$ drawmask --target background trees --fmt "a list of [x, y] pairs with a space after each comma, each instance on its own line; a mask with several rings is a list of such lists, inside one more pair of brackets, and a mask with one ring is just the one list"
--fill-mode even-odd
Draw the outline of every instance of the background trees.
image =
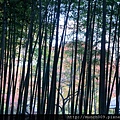
[[[5, 113], [30, 114], [34, 113], [43, 114], [54, 114], [64, 113], [73, 114], [96, 114], [100, 113], [105, 114], [109, 113], [109, 108], [111, 97], [116, 95], [116, 103], [119, 107], [118, 97], [119, 93], [119, 46], [120, 24], [120, 9], [118, 0], [111, 1], [107, 0], [99, 1], [101, 0], [93, 1], [90, 0], [86, 1], [82, 0], [80, 1], [72, 0], [68, 1], [62, 0], [35, 0], [37, 1], [31, 0], [30, 1], [24, 0], [11, 1], [5, 0], [0, 2], [1, 7], [0, 12], [1, 19], [0, 20], [1, 25], [0, 28], [1, 33], [0, 36], [0, 80], [1, 78], [0, 87], [0, 112]], [[116, 113], [120, 112], [118, 106], [116, 109]], [[116, 92], [116, 94], [112, 93]]]

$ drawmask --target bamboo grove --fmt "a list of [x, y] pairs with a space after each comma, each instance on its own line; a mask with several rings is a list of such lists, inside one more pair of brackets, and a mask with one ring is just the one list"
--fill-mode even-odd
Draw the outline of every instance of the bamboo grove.
[[[1, 0], [0, 3], [0, 114], [73, 114], [115, 114], [113, 113], [119, 114], [119, 104], [120, 71], [119, 65], [120, 52], [119, 48], [120, 28], [120, 4], [119, 0]], [[111, 97], [116, 97], [116, 108], [114, 112], [110, 110]]]

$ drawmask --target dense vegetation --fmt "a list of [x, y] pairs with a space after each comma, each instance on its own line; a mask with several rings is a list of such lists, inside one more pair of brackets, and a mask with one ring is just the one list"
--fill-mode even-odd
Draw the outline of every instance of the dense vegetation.
[[119, 64], [120, 52], [119, 48], [120, 28], [120, 4], [119, 0], [1, 0], [0, 3], [0, 114], [35, 114], [33, 113], [42, 114], [106, 114], [110, 113], [110, 109], [109, 109], [111, 98], [116, 96], [116, 108], [115, 113], [119, 114], [119, 89], [120, 71]]

